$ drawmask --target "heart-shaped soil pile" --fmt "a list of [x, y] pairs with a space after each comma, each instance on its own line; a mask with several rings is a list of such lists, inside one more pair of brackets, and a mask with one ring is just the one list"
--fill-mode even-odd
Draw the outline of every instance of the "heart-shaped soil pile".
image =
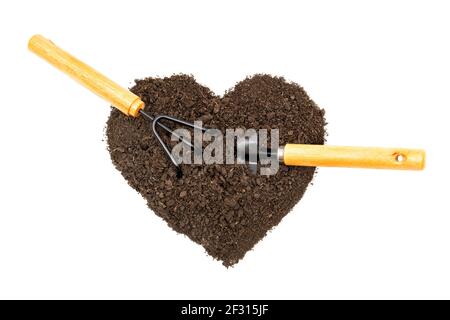
[[[226, 267], [236, 263], [286, 215], [301, 198], [313, 177], [315, 168], [309, 167], [287, 167], [282, 165], [277, 174], [269, 176], [253, 175], [245, 165], [182, 165], [183, 177], [178, 180], [175, 170], [151, 131], [151, 122], [143, 117], [135, 118], [127, 117], [113, 108], [107, 126], [107, 139], [112, 161], [130, 185], [146, 199], [150, 208], [176, 231], [184, 234], [197, 243], [202, 245], [211, 256], [222, 261]], [[189, 76], [178, 75], [167, 78], [149, 78], [137, 81], [131, 91], [140, 96], [146, 105], [145, 110], [152, 115], [164, 114], [191, 121], [202, 119], [205, 127], [222, 129], [231, 128], [279, 129], [281, 145], [289, 143], [324, 144], [325, 131], [324, 111], [319, 108], [297, 84], [287, 82], [282, 78], [265, 75], [256, 75], [239, 83], [222, 97], [216, 95]]]

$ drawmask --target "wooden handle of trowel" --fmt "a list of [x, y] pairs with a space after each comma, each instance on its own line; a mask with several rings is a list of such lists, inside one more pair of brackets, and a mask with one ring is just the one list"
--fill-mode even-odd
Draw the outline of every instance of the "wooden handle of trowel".
[[392, 148], [366, 147], [356, 147], [338, 146], [316, 145], [292, 144], [288, 144], [284, 147], [283, 160], [286, 165], [299, 166], [315, 166], [338, 167], [368, 168], [383, 169], [423, 170], [425, 165], [425, 151], [418, 149]]
[[40, 35], [34, 35], [29, 41], [28, 48], [33, 52], [60, 70], [73, 78], [90, 90], [106, 100], [122, 112], [127, 115], [135, 116], [139, 115], [139, 111], [145, 106], [139, 97], [128, 90], [120, 86], [91, 67], [55, 45], [54, 43]]

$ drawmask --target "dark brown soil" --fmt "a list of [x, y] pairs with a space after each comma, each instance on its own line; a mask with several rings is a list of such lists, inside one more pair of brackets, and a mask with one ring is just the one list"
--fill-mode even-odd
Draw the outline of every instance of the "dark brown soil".
[[[136, 119], [127, 117], [113, 108], [107, 124], [107, 139], [112, 161], [130, 185], [146, 199], [150, 208], [176, 231], [184, 234], [197, 243], [202, 245], [211, 256], [222, 261], [226, 267], [236, 263], [285, 216], [302, 197], [313, 177], [315, 168], [309, 167], [291, 167], [281, 166], [278, 174], [270, 176], [252, 175], [245, 165], [182, 165], [183, 177], [177, 180], [174, 169], [153, 135], [150, 122], [142, 117]], [[205, 126], [219, 128], [280, 128], [280, 145], [289, 143], [323, 144], [325, 135], [324, 111], [315, 104], [301, 87], [282, 78], [265, 75], [256, 75], [240, 82], [222, 97], [216, 95], [187, 75], [177, 75], [163, 79], [151, 78], [137, 81], [131, 91], [139, 95], [146, 104], [146, 111], [152, 115], [165, 114], [192, 121], [202, 119]]]

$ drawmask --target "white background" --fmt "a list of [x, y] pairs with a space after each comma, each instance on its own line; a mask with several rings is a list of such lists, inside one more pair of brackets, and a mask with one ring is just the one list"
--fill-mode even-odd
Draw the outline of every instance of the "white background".
[[[446, 1], [272, 1], [76, 1], [0, 1], [1, 58], [0, 63], [1, 107], [0, 130], [0, 298], [362, 298], [450, 298], [450, 232], [449, 149], [450, 11]], [[344, 169], [321, 169], [302, 200], [289, 215], [234, 268], [227, 269], [204, 253], [203, 248], [173, 231], [147, 208], [144, 200], [128, 186], [112, 165], [103, 138], [109, 111], [107, 104], [26, 50], [28, 37], [39, 32], [125, 86], [130, 86], [135, 78], [170, 75], [174, 73], [192, 73], [198, 81], [220, 94], [246, 76], [255, 73], [270, 73], [300, 83], [326, 112], [330, 144], [351, 145], [418, 147], [428, 150], [427, 167], [424, 172], [408, 172]]]

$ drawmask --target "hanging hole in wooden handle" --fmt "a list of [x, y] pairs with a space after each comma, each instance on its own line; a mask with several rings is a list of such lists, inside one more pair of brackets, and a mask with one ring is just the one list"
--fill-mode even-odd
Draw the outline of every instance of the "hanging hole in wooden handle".
[[397, 153], [396, 155], [395, 153], [395, 161], [399, 163], [402, 163], [406, 161], [407, 159], [406, 155], [405, 155], [401, 153]]

